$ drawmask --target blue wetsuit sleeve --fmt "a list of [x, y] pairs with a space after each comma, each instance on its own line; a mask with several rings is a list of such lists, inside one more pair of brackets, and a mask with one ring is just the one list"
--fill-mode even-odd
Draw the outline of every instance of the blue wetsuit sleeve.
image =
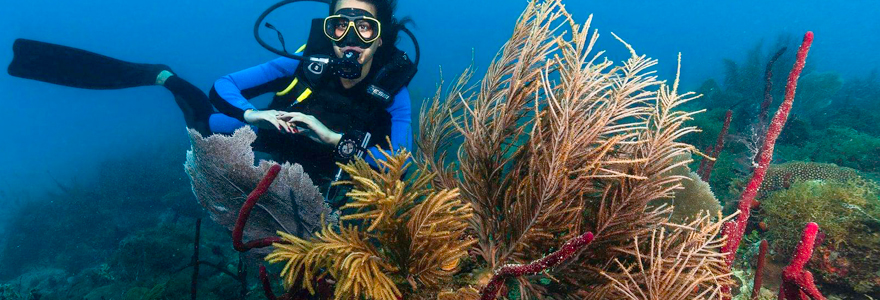
[[[243, 116], [245, 111], [249, 109], [257, 109], [247, 100], [261, 94], [274, 90], [268, 85], [275, 86], [274, 82], [280, 79], [293, 76], [298, 65], [299, 61], [289, 58], [281, 57], [260, 65], [256, 66], [224, 76], [217, 80], [214, 84], [209, 98], [214, 106], [222, 113], [242, 121], [244, 120]], [[244, 92], [249, 89], [251, 92]]]
[[[393, 104], [386, 109], [391, 115], [391, 130], [390, 137], [391, 145], [395, 151], [404, 148], [412, 152], [412, 135], [411, 102], [408, 90], [405, 86], [394, 98]], [[377, 147], [372, 147], [367, 150], [377, 159], [384, 159], [384, 158]], [[365, 161], [376, 168], [376, 163], [369, 155], [365, 155]]]

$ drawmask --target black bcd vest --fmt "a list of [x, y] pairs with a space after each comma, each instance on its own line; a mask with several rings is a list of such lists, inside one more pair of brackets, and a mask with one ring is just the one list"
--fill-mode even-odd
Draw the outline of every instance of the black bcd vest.
[[[375, 72], [371, 70], [364, 80], [349, 89], [345, 89], [337, 78], [333, 77], [321, 82], [313, 89], [300, 81], [301, 76], [290, 77], [290, 86], [283, 91], [277, 92], [268, 109], [301, 113], [314, 116], [332, 131], [343, 134], [354, 130], [371, 133], [371, 139], [368, 148], [378, 145], [384, 149], [389, 149], [386, 137], [391, 135], [391, 116], [385, 108], [386, 106], [367, 94], [366, 89]], [[260, 132], [254, 146], [255, 150], [268, 153], [277, 161], [299, 163], [315, 184], [322, 186], [330, 181], [338, 170], [334, 156], [334, 147], [317, 142], [301, 134], [293, 135], [270, 130]], [[302, 64], [295, 74], [302, 74]]]

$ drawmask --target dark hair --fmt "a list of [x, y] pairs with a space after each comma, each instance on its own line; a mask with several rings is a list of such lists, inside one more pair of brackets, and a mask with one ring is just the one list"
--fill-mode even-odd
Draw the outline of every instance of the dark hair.
[[[384, 44], [377, 50], [376, 57], [383, 61], [390, 55], [389, 49], [393, 48], [397, 41], [402, 28], [407, 24], [411, 22], [411, 19], [407, 17], [399, 20], [394, 16], [397, 4], [397, 0], [355, 0], [370, 4], [374, 6], [376, 10], [376, 17], [382, 25], [382, 39]], [[331, 0], [330, 5], [329, 14], [334, 14], [337, 5], [340, 0]]]

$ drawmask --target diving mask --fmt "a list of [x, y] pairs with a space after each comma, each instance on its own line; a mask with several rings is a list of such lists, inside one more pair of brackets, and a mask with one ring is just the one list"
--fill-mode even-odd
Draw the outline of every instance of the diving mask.
[[369, 12], [361, 9], [349, 8], [339, 9], [335, 15], [328, 16], [324, 20], [324, 34], [339, 47], [351, 46], [367, 48], [381, 36], [381, 23]]

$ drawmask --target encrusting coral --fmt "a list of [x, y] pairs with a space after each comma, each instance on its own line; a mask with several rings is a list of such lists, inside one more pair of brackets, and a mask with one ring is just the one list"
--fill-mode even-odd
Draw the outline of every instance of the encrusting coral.
[[851, 180], [863, 180], [857, 170], [828, 163], [794, 161], [781, 164], [774, 164], [769, 167], [764, 181], [760, 189], [761, 193], [768, 195], [772, 192], [790, 187], [795, 183], [813, 180], [819, 180], [841, 182], [845, 182]]
[[307, 240], [279, 231], [285, 243], [275, 243], [273, 252], [265, 258], [271, 263], [286, 263], [282, 273], [287, 288], [300, 281], [303, 287], [314, 293], [310, 280], [300, 278], [314, 278], [324, 270], [336, 280], [335, 299], [384, 299], [395, 300], [405, 296], [436, 294], [442, 286], [451, 282], [452, 275], [458, 271], [459, 261], [465, 256], [473, 241], [464, 238], [467, 222], [472, 216], [471, 206], [462, 202], [457, 190], [432, 190], [428, 185], [432, 178], [417, 171], [406, 177], [411, 155], [405, 149], [392, 154], [382, 152], [386, 160], [378, 160], [380, 167], [377, 172], [361, 159], [342, 167], [353, 179], [340, 183], [354, 186], [348, 195], [352, 200], [341, 208], [348, 214], [341, 215], [338, 228], [326, 224], [313, 238]]

